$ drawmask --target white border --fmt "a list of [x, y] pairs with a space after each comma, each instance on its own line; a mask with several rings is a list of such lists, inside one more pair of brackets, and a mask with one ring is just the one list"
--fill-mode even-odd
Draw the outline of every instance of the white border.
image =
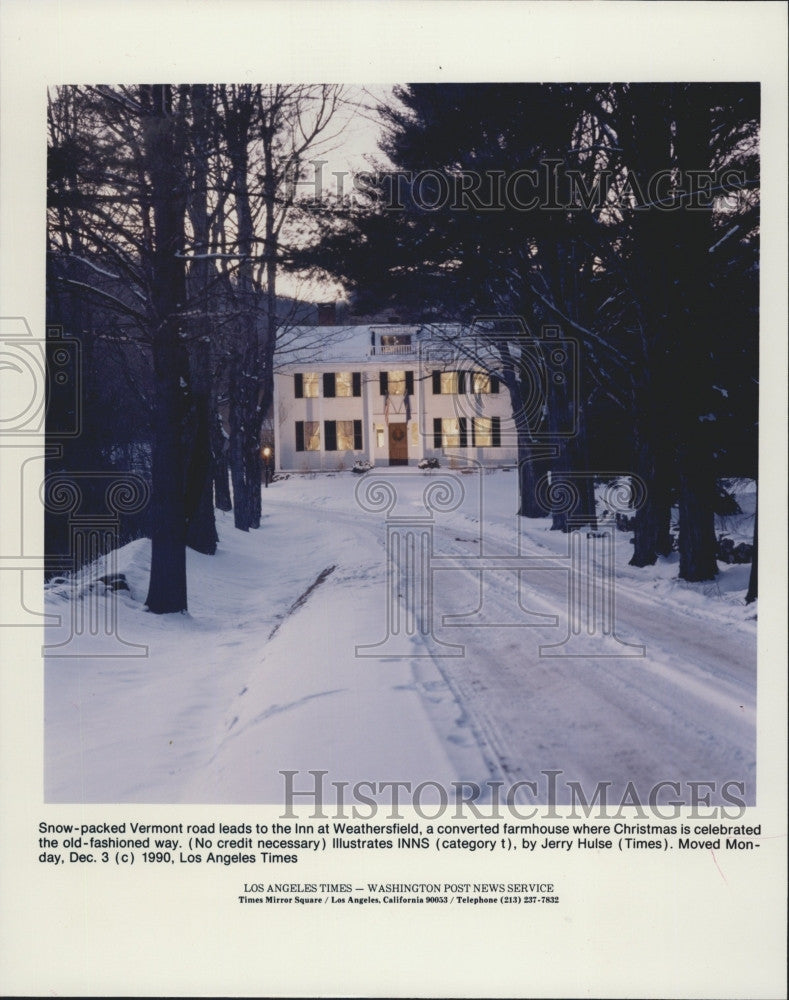
[[[786, 674], [785, 654], [786, 354], [786, 6], [769, 3], [438, 2], [353, 0], [114, 0], [3, 0], [0, 14], [0, 313], [26, 317], [35, 331], [43, 330], [45, 145], [45, 85], [84, 82], [303, 80], [384, 83], [400, 80], [760, 80], [763, 103], [762, 453], [758, 808], [753, 814], [769, 834], [757, 857], [730, 866], [726, 882], [703, 860], [672, 880], [651, 859], [580, 866], [552, 861], [567, 891], [558, 919], [533, 922], [464, 913], [448, 922], [443, 911], [427, 929], [409, 913], [389, 913], [384, 922], [351, 913], [325, 922], [304, 914], [272, 921], [230, 905], [227, 880], [112, 873], [96, 886], [84, 871], [45, 870], [35, 864], [34, 833], [40, 817], [58, 812], [42, 807], [42, 681], [35, 630], [0, 634], [1, 897], [0, 902], [0, 989], [6, 994], [462, 995], [776, 996], [784, 989]], [[90, 812], [109, 817], [111, 806]]]

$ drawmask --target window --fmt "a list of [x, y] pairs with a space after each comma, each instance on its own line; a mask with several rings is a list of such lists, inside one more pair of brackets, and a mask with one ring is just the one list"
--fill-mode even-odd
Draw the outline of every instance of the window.
[[400, 346], [411, 345], [411, 335], [397, 334], [382, 334], [380, 340], [383, 347]]
[[398, 334], [382, 334], [380, 338], [381, 350], [381, 354], [406, 354], [411, 353], [411, 335]]
[[362, 451], [362, 420], [344, 420], [342, 421], [324, 421], [325, 451]]
[[434, 449], [459, 447], [465, 448], [467, 444], [467, 418], [434, 418]]
[[479, 417], [472, 419], [472, 445], [478, 447], [490, 447], [492, 443], [492, 423], [491, 418]]
[[462, 394], [469, 392], [476, 394], [499, 393], [499, 383], [496, 377], [483, 372], [448, 371], [432, 370], [432, 386], [434, 395], [443, 394]]
[[316, 373], [296, 373], [294, 376], [294, 394], [295, 398], [315, 398], [319, 396], [319, 375]]
[[384, 426], [380, 425], [375, 425], [376, 439], [376, 445], [378, 449], [384, 448], [385, 442], [385, 431]]
[[361, 396], [361, 372], [328, 372], [323, 374], [323, 394], [325, 398]]
[[472, 445], [478, 447], [500, 447], [501, 442], [500, 421], [500, 417], [480, 417], [472, 419]]
[[440, 372], [440, 394], [457, 394], [459, 390], [459, 372]]
[[297, 421], [295, 425], [296, 447], [296, 452], [311, 451], [320, 451], [320, 426], [318, 421]]
[[457, 394], [462, 383], [462, 373], [451, 371], [445, 371], [433, 370], [432, 375], [432, 389], [434, 395], [443, 394]]
[[384, 371], [379, 373], [380, 395], [397, 395], [401, 396], [414, 394], [414, 384], [413, 371]]
[[475, 372], [471, 374], [471, 390], [473, 394], [481, 394], [498, 393], [499, 389], [499, 382], [497, 377], [484, 372]]
[[294, 376], [294, 394], [295, 398], [316, 398], [319, 394], [319, 377], [317, 373], [296, 373]]

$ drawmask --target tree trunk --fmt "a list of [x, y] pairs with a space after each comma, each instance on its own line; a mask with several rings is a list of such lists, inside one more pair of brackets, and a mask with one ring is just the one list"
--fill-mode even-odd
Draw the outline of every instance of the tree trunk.
[[537, 484], [551, 469], [551, 460], [557, 452], [553, 445], [535, 445], [527, 439], [523, 441], [519, 435], [518, 446], [518, 468], [519, 502], [517, 515], [530, 518], [542, 518], [547, 516], [550, 512], [538, 496]]
[[538, 496], [537, 483], [551, 470], [551, 460], [555, 460], [558, 450], [557, 445], [538, 442], [529, 423], [528, 416], [533, 410], [531, 398], [525, 399], [531, 389], [532, 383], [527, 374], [519, 370], [519, 364], [513, 357], [505, 340], [495, 344], [503, 363], [501, 378], [509, 394], [516, 434], [518, 462], [518, 502], [517, 515], [530, 518], [543, 518], [551, 512]]
[[249, 391], [250, 378], [242, 372], [243, 365], [236, 359], [231, 375], [229, 414], [230, 432], [229, 459], [233, 496], [234, 525], [238, 530], [249, 531], [252, 524], [252, 512], [250, 504], [250, 492], [247, 471], [248, 464], [246, 454], [247, 421], [249, 416], [249, 407], [245, 396]]
[[259, 447], [259, 361], [257, 312], [258, 298], [253, 272], [255, 232], [249, 190], [249, 143], [251, 139], [251, 125], [255, 112], [252, 92], [247, 87], [237, 95], [228, 134], [227, 151], [231, 164], [231, 181], [236, 211], [239, 263], [236, 294], [239, 308], [239, 341], [235, 348], [231, 372], [229, 420], [230, 438], [230, 464], [233, 492], [234, 523], [237, 529], [247, 531], [260, 525], [260, 495], [261, 481]]
[[208, 178], [208, 149], [210, 126], [210, 106], [207, 85], [197, 84], [190, 87], [194, 121], [192, 194], [189, 205], [196, 256], [191, 264], [189, 277], [190, 311], [195, 313], [190, 361], [191, 419], [191, 444], [186, 479], [187, 545], [202, 554], [215, 555], [218, 540], [214, 515], [211, 443], [211, 331], [207, 313], [213, 269], [205, 255], [209, 245], [209, 228], [207, 190]]
[[554, 386], [555, 390], [550, 413], [551, 426], [554, 431], [571, 426], [570, 404], [577, 407], [576, 434], [565, 441], [551, 471], [551, 485], [553, 490], [558, 490], [563, 482], [577, 499], [573, 505], [558, 504], [553, 512], [551, 530], [559, 530], [565, 533], [583, 528], [596, 530], [597, 524], [594, 480], [590, 473], [586, 440], [586, 425], [580, 400], [569, 401], [566, 391], [560, 392]]
[[149, 611], [159, 614], [181, 612], [187, 610], [187, 591], [185, 549], [185, 519], [182, 471], [181, 410], [182, 397], [181, 380], [186, 373], [186, 363], [180, 337], [180, 313], [185, 300], [185, 273], [182, 259], [185, 207], [183, 150], [177, 137], [172, 110], [172, 93], [169, 85], [146, 85], [142, 89], [147, 95], [152, 110], [144, 124], [145, 152], [150, 179], [154, 224], [154, 244], [152, 256], [152, 301], [154, 312], [152, 347], [155, 387], [152, 480], [152, 548], [150, 581], [146, 603]]
[[637, 421], [636, 472], [647, 485], [647, 494], [643, 506], [636, 512], [634, 520], [634, 552], [629, 564], [636, 567], [654, 565], [660, 555], [666, 556], [671, 553], [673, 545], [670, 529], [671, 505], [670, 492], [666, 470], [667, 460], [663, 449], [656, 445], [646, 425], [652, 421]]
[[[686, 387], [680, 395], [678, 438], [678, 459], [680, 475], [680, 515], [679, 522], [680, 578], [692, 582], [714, 579], [717, 573], [714, 515], [715, 493], [715, 469], [706, 416], [713, 377], [711, 360], [720, 330], [713, 328], [711, 293], [711, 260], [709, 251], [713, 234], [711, 212], [685, 207], [676, 216], [679, 229], [676, 244], [677, 290], [675, 324], [681, 336], [677, 344], [676, 367], [681, 364]], [[676, 127], [675, 146], [679, 163], [685, 170], [709, 168], [710, 163], [710, 144], [712, 133], [710, 94], [705, 86], [676, 85], [673, 89]]]
[[214, 502], [216, 508], [223, 511], [231, 511], [232, 505], [229, 478], [228, 445], [220, 414], [214, 410], [211, 426], [211, 443], [213, 474]]
[[215, 554], [218, 540], [214, 515], [210, 427], [211, 406], [210, 395], [209, 343], [201, 338], [192, 348], [192, 367], [191, 376], [192, 398], [191, 415], [192, 421], [190, 458], [187, 468], [185, 488], [187, 529], [187, 545], [196, 551], [210, 555]]
[[[635, 471], [646, 484], [647, 494], [644, 505], [635, 514], [634, 551], [629, 565], [640, 567], [654, 565], [660, 555], [668, 555], [673, 550], [670, 529], [672, 472], [671, 451], [674, 440], [672, 413], [668, 400], [672, 398], [675, 376], [668, 362], [668, 353], [676, 335], [676, 318], [674, 314], [676, 215], [647, 204], [629, 212], [631, 249], [624, 272], [635, 302], [639, 336], [638, 363], [632, 368], [635, 442]], [[671, 162], [672, 128], [669, 90], [665, 85], [634, 84], [621, 94], [619, 143], [629, 175], [643, 182]]]
[[757, 493], [757, 505], [755, 517], [753, 540], [753, 550], [748, 589], [745, 600], [746, 604], [750, 604], [757, 600], [758, 594], [758, 491]]
[[715, 480], [692, 446], [688, 445], [679, 451], [679, 519], [680, 523], [679, 544], [680, 564], [679, 577], [691, 583], [714, 579], [718, 571], [716, 559], [716, 541], [713, 510], [715, 491]]
[[258, 380], [255, 373], [257, 359], [255, 350], [246, 350], [241, 358], [235, 358], [231, 373], [229, 416], [230, 428], [229, 460], [233, 492], [234, 525], [237, 529], [245, 531], [259, 527], [260, 521], [259, 496], [262, 483], [258, 422]]

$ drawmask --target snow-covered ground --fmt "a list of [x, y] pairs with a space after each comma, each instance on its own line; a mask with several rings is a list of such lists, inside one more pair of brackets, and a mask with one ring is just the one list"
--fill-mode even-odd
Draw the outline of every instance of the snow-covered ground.
[[[566, 782], [578, 782], [589, 799], [600, 782], [611, 782], [609, 800], [616, 802], [630, 781], [643, 802], [659, 782], [679, 783], [687, 803], [687, 782], [714, 782], [713, 803], [725, 781], [744, 782], [746, 801], [755, 802], [756, 607], [744, 605], [749, 565], [723, 565], [715, 583], [689, 585], [678, 580], [676, 556], [641, 571], [627, 566], [630, 535], [615, 531], [615, 639], [597, 635], [561, 645], [568, 634], [569, 536], [550, 531], [550, 521], [515, 518], [515, 471], [450, 474], [450, 489], [464, 498], [454, 509], [427, 514], [422, 497], [427, 486], [438, 508], [453, 507], [439, 486], [447, 474], [394, 469], [359, 477], [348, 473], [292, 476], [264, 490], [262, 528], [247, 534], [234, 530], [231, 515], [219, 514], [220, 549], [214, 558], [188, 552], [189, 614], [159, 617], [144, 612], [150, 554], [148, 540], [135, 541], [83, 573], [78, 590], [110, 569], [124, 573], [131, 589], [76, 599], [71, 584], [53, 584], [47, 590], [47, 611], [61, 616], [61, 626], [47, 629], [47, 642], [72, 655], [47, 657], [45, 680], [45, 798], [51, 802], [283, 802], [283, 770], [298, 771], [296, 787], [309, 787], [308, 770], [324, 770], [327, 782], [502, 782], [533, 781], [524, 802], [544, 794], [547, 771], [560, 771], [558, 800], [566, 800]], [[389, 513], [389, 534], [426, 539], [418, 571], [388, 582], [393, 589], [388, 625], [387, 522], [371, 476], [392, 485], [397, 504]], [[87, 613], [118, 611], [118, 633], [125, 642], [147, 646], [147, 656], [102, 656], [101, 641], [88, 634], [72, 636], [72, 612]], [[745, 514], [719, 527], [750, 541], [754, 496], [751, 486], [740, 483], [736, 494]], [[581, 534], [576, 543], [599, 567], [606, 541]], [[581, 593], [582, 606], [604, 594], [598, 587]], [[432, 636], [419, 631], [432, 610]], [[409, 608], [416, 603], [416, 629], [410, 630]]]

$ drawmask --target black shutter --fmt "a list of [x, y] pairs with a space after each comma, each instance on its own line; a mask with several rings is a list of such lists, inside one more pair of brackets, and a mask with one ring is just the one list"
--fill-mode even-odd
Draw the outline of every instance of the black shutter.
[[295, 425], [296, 449], [297, 452], [302, 452], [305, 450], [304, 443], [304, 421], [297, 421]]
[[441, 418], [434, 418], [433, 423], [433, 434], [434, 438], [433, 445], [435, 449], [440, 449], [442, 446], [442, 422]]
[[380, 395], [384, 396], [388, 394], [388, 374], [385, 370], [379, 373]]
[[432, 390], [434, 395], [441, 394], [441, 374], [439, 370], [432, 370]]
[[467, 418], [463, 417], [459, 417], [459, 446], [463, 448], [467, 447], [468, 442], [467, 427]]
[[501, 418], [497, 416], [492, 417], [491, 439], [493, 447], [501, 447]]
[[457, 392], [460, 396], [465, 393], [466, 375], [466, 371], [457, 371]]
[[354, 445], [354, 451], [360, 451], [363, 449], [362, 430], [362, 420], [354, 420], [353, 423]]
[[477, 439], [477, 418], [471, 418], [471, 429], [472, 447], [476, 447]]
[[405, 377], [406, 387], [405, 394], [409, 396], [414, 395], [414, 375], [413, 371], [405, 371]]
[[352, 395], [355, 397], [361, 397], [361, 372], [352, 372]]
[[303, 373], [294, 373], [294, 392], [295, 398], [303, 398]]
[[336, 421], [324, 421], [324, 451], [337, 451]]
[[330, 372], [323, 373], [323, 394], [324, 398], [331, 398], [335, 397], [336, 391], [336, 385], [335, 374]]
[[494, 394], [499, 394], [499, 380], [497, 376], [490, 374], [490, 392]]

